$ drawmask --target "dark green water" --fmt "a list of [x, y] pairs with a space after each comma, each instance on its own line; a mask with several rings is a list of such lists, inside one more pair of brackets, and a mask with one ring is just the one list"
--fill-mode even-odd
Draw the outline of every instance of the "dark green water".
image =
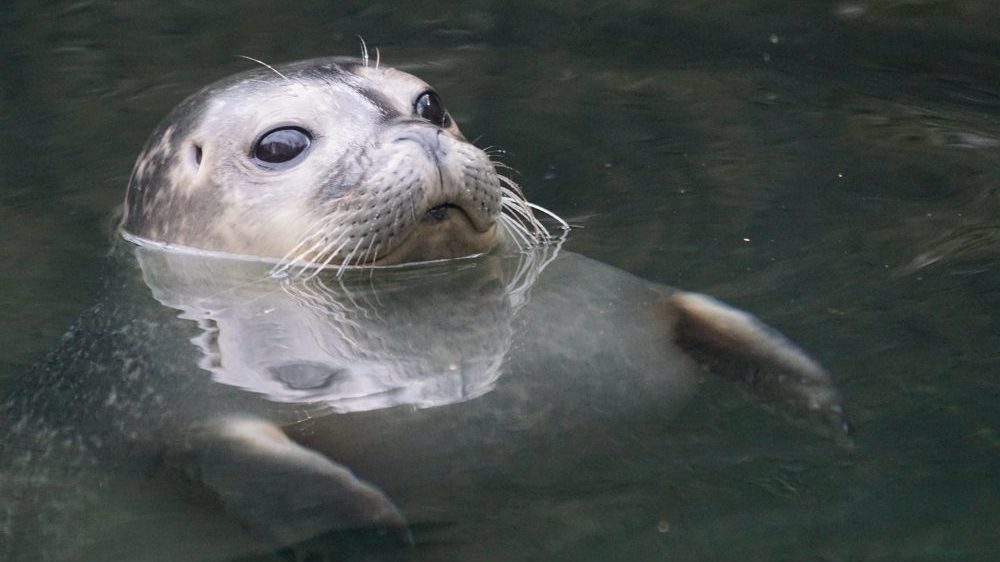
[[531, 8], [490, 2], [405, 4], [249, 3], [13, 3], [0, 16], [0, 387], [11, 386], [97, 295], [115, 207], [122, 197], [133, 160], [150, 129], [175, 103], [208, 81], [248, 67], [238, 54], [275, 62], [331, 54], [358, 54], [357, 33], [387, 62], [414, 72], [436, 86], [469, 138], [502, 149], [529, 197], [577, 225], [566, 247], [651, 279], [712, 294], [759, 314], [811, 350], [835, 374], [855, 428], [856, 450], [848, 451], [753, 407], [726, 386], [710, 384], [672, 425], [672, 457], [624, 461], [620, 481], [602, 490], [560, 490], [552, 496], [567, 511], [631, 510], [626, 528], [577, 519], [573, 544], [545, 540], [545, 533], [508, 523], [496, 532], [524, 533], [524, 555], [499, 557], [547, 560], [590, 553], [592, 560], [992, 560], [1000, 557], [1000, 412], [1000, 271], [1000, 11], [988, 1], [887, 0], [866, 2], [762, 2], [614, 3], [554, 2]]

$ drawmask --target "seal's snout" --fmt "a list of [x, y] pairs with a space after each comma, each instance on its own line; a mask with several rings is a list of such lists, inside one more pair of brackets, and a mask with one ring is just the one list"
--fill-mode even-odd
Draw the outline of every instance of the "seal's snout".
[[441, 137], [447, 133], [437, 127], [422, 122], [418, 122], [408, 126], [395, 137], [394, 142], [401, 143], [411, 142], [416, 144], [420, 147], [430, 160], [436, 163], [440, 163], [442, 159], [446, 158], [448, 154]]
[[424, 120], [416, 119], [402, 119], [390, 123], [383, 134], [380, 151], [394, 161], [393, 168], [398, 171], [391, 178], [392, 186], [382, 188], [405, 193], [400, 197], [413, 197], [411, 208], [415, 210], [419, 223], [426, 226], [452, 222], [458, 227], [469, 228], [481, 233], [491, 229], [499, 216], [500, 186], [491, 162], [485, 153], [451, 132]]

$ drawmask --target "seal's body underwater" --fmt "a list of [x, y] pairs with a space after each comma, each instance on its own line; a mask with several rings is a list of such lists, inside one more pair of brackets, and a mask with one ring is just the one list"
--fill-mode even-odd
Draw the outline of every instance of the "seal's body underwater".
[[[781, 336], [752, 317], [704, 296], [669, 289], [563, 251], [513, 184], [499, 175], [488, 156], [465, 140], [432, 89], [407, 73], [345, 59], [322, 59], [245, 73], [212, 85], [183, 102], [154, 133], [138, 160], [127, 192], [122, 230], [129, 241], [116, 244], [106, 297], [75, 324], [52, 353], [0, 408], [4, 430], [0, 468], [0, 556], [5, 560], [227, 560], [269, 552], [340, 555], [370, 530], [378, 543], [424, 544], [456, 524], [459, 536], [479, 536], [485, 550], [460, 549], [462, 560], [520, 546], [490, 514], [515, 510], [524, 527], [568, 545], [578, 530], [554, 496], [539, 492], [582, 481], [661, 446], [639, 438], [678, 411], [694, 391], [703, 365], [736, 378], [764, 400], [841, 420], [837, 394], [824, 370]], [[429, 262], [423, 265], [376, 269], [366, 266]]]

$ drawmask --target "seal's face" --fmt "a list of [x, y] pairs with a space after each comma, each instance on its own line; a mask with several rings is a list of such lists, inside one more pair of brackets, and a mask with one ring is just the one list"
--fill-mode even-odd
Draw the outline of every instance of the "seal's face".
[[498, 241], [498, 221], [537, 225], [526, 202], [501, 218], [501, 209], [520, 197], [517, 188], [498, 175], [486, 153], [467, 142], [433, 90], [414, 76], [386, 67], [371, 67], [349, 59], [320, 59], [243, 73], [204, 88], [177, 107], [152, 135], [135, 166], [126, 199], [123, 229], [132, 236], [206, 250], [278, 258], [297, 263], [388, 264], [457, 257], [489, 251]]

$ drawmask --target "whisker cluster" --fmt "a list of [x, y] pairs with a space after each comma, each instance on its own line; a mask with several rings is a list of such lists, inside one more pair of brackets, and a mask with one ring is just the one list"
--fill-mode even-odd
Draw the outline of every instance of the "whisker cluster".
[[[313, 224], [301, 241], [282, 257], [270, 273], [272, 277], [291, 277], [303, 279], [310, 279], [339, 259], [336, 265], [338, 278], [349, 267], [371, 263], [378, 255], [382, 245], [375, 243], [375, 236], [351, 236], [346, 228], [340, 228], [327, 217]], [[367, 238], [367, 247], [362, 247]]]
[[[527, 201], [518, 185], [512, 180], [504, 175], [498, 174], [501, 184], [501, 213], [499, 219], [500, 223], [510, 235], [510, 239], [516, 244], [521, 251], [528, 251], [540, 245], [544, 245], [563, 241], [571, 228], [564, 220], [554, 213], [543, 207]], [[538, 211], [556, 222], [559, 232], [554, 234], [535, 216], [534, 211]], [[494, 167], [500, 167], [499, 163], [494, 163]]]
[[[336, 276], [341, 277], [348, 268], [372, 264], [385, 249], [385, 240], [381, 240], [373, 233], [359, 233], [351, 229], [344, 217], [333, 218], [325, 215], [309, 226], [300, 241], [283, 256], [271, 271], [272, 277], [303, 279], [310, 279], [329, 267], [336, 267]], [[505, 175], [497, 173], [496, 177], [500, 185], [500, 212], [497, 219], [506, 239], [522, 253], [529, 253], [540, 247], [563, 241], [570, 228], [566, 222], [554, 213], [527, 200], [518, 184]], [[494, 169], [509, 169], [500, 162], [492, 161]], [[550, 228], [535, 213], [541, 213], [549, 224], [556, 223]], [[411, 210], [413, 222], [417, 220], [417, 211], [414, 206]]]

